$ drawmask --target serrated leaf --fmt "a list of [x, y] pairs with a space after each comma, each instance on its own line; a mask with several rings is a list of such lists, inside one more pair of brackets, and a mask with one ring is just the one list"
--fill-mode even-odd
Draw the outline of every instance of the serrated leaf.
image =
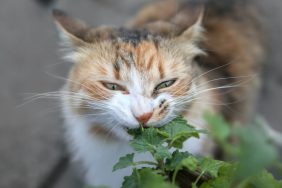
[[173, 153], [171, 159], [167, 159], [165, 165], [166, 170], [170, 171], [174, 171], [177, 167], [182, 161], [184, 159], [189, 157], [191, 155], [187, 152], [180, 152], [177, 150], [174, 152]]
[[218, 171], [218, 174], [217, 178], [215, 178], [201, 184], [200, 188], [230, 188], [233, 181], [233, 176], [236, 169], [236, 165], [233, 164], [233, 165], [225, 163], [220, 167]]
[[154, 147], [152, 146], [154, 145], [149, 144], [146, 140], [141, 137], [140, 138], [136, 138], [136, 139], [130, 142], [131, 147], [136, 151], [141, 153], [142, 152], [152, 151]]
[[164, 160], [166, 158], [171, 158], [172, 154], [170, 153], [168, 148], [161, 145], [159, 145], [155, 147], [154, 156], [155, 159], [158, 160]]
[[150, 129], [145, 129], [142, 136], [143, 136], [143, 139], [147, 141], [149, 144], [153, 145], [157, 145], [162, 143], [163, 142], [163, 138], [160, 136], [155, 128], [148, 128]]
[[197, 169], [198, 163], [199, 162], [198, 159], [194, 158], [196, 157], [190, 156], [189, 157], [182, 160], [181, 163], [182, 166], [187, 168], [188, 169], [192, 171], [195, 171]]
[[124, 181], [122, 185], [122, 188], [177, 188], [177, 187], [165, 181], [165, 177], [158, 174], [152, 169], [148, 168], [145, 168], [141, 169], [134, 169], [134, 170], [131, 176], [128, 176], [124, 178]]
[[159, 129], [159, 134], [161, 134], [170, 140], [170, 146], [177, 148], [182, 148], [183, 142], [187, 140], [188, 138], [193, 137], [199, 138], [199, 132], [194, 128], [187, 123], [187, 121], [180, 117], [178, 117], [169, 123], [165, 126]]
[[196, 132], [195, 128], [194, 128], [188, 124], [186, 120], [185, 120], [181, 117], [177, 117], [172, 121], [162, 128], [159, 129], [163, 131], [166, 133], [167, 133], [170, 138], [173, 138], [181, 133], [186, 132]]
[[134, 153], [130, 154], [128, 154], [125, 156], [120, 158], [118, 163], [115, 164], [113, 168], [113, 171], [117, 171], [116, 170], [125, 168], [133, 165], [134, 164], [133, 160], [134, 156]]
[[158, 134], [157, 130], [153, 128], [148, 128], [150, 129], [145, 129], [143, 133], [135, 138], [135, 139], [130, 142], [130, 144], [134, 149], [135, 151], [140, 152], [145, 152], [150, 151], [151, 153], [154, 149], [154, 146], [157, 145], [161, 144], [163, 141], [163, 137], [159, 134]]
[[165, 182], [165, 177], [158, 174], [153, 171], [152, 169], [144, 168], [145, 169], [141, 169], [140, 172], [141, 183], [140, 188], [177, 188], [177, 187], [166, 181]]
[[140, 186], [141, 181], [139, 173], [137, 169], [133, 169], [133, 171], [131, 175], [129, 176], [124, 177], [124, 180], [122, 184], [121, 188], [139, 188]]
[[218, 177], [218, 173], [220, 168], [224, 165], [225, 165], [225, 162], [216, 160], [210, 158], [204, 157], [206, 158], [202, 158], [199, 162], [199, 166], [202, 172], [203, 171], [207, 173], [208, 173], [214, 177]]
[[184, 132], [180, 133], [173, 138], [170, 143], [170, 146], [173, 147], [180, 149], [183, 147], [183, 143], [188, 139], [192, 137], [199, 138], [199, 133], [195, 131], [196, 132]]

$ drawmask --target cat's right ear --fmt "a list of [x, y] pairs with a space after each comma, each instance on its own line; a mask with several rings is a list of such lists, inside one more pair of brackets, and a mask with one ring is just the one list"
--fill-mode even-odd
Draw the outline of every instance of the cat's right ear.
[[54, 11], [53, 9], [53, 16], [55, 20], [55, 22], [59, 31], [61, 40], [62, 40], [64, 46], [68, 48], [74, 48], [81, 47], [87, 44], [87, 42], [85, 39], [85, 34], [88, 28], [85, 23], [77, 19], [75, 19], [71, 17], [64, 12], [60, 10], [55, 9]]

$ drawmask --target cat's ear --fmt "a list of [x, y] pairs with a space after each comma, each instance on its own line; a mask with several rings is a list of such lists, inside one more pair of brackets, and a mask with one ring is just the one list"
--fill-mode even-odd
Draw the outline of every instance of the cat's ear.
[[85, 23], [77, 19], [75, 19], [71, 17], [64, 12], [60, 10], [55, 9], [54, 11], [53, 9], [53, 14], [55, 21], [55, 22], [60, 33], [60, 37], [62, 40], [64, 46], [72, 48], [79, 47], [80, 47], [86, 44], [87, 42], [85, 39], [85, 35], [88, 27], [87, 27]]
[[204, 30], [202, 26], [202, 23], [204, 15], [204, 8], [203, 6], [198, 9], [193, 9], [193, 11], [194, 11], [190, 20], [189, 27], [183, 32], [174, 39], [174, 40], [179, 48], [179, 49], [183, 50], [184, 53], [190, 54], [185, 57], [192, 59], [198, 56], [205, 55], [205, 52], [199, 47], [199, 43], [203, 40], [204, 36]]
[[204, 30], [202, 24], [204, 16], [204, 12], [205, 12], [204, 6], [200, 6], [202, 7], [197, 8], [192, 15], [191, 23], [189, 27], [183, 32], [178, 36], [178, 39], [182, 41], [187, 41], [195, 43], [199, 42], [203, 39], [204, 35]]

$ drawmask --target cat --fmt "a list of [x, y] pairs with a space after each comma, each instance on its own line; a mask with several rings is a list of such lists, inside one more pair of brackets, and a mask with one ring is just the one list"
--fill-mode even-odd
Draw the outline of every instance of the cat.
[[[212, 0], [203, 2], [195, 1], [165, 0], [150, 4], [139, 12], [136, 17], [123, 27], [117, 28], [104, 26], [93, 28], [59, 10], [53, 10], [55, 21], [60, 33], [66, 52], [66, 59], [74, 63], [61, 94], [61, 98], [66, 125], [67, 142], [70, 148], [74, 160], [80, 161], [85, 171], [85, 183], [93, 186], [104, 185], [114, 188], [120, 187], [124, 176], [131, 174], [131, 168], [112, 172], [112, 168], [121, 156], [133, 152], [128, 143], [131, 138], [127, 133], [127, 129], [137, 129], [141, 123], [146, 127], [159, 127], [169, 122], [179, 115], [183, 116], [187, 121], [199, 129], [209, 129], [202, 116], [205, 112], [222, 114], [228, 121], [237, 124], [247, 122], [252, 116], [255, 97], [260, 85], [259, 73], [263, 63], [264, 55], [263, 41], [255, 9], [248, 1], [233, 0], [225, 1]], [[202, 134], [199, 139], [192, 139], [184, 143], [183, 149], [197, 155], [213, 155], [216, 150], [216, 145], [208, 135]], [[150, 160], [149, 154], [137, 154], [136, 159]]]

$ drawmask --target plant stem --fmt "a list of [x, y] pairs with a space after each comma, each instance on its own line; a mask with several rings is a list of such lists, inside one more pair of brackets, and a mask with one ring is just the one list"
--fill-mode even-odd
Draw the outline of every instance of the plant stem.
[[144, 132], [144, 125], [141, 123], [140, 122], [141, 132]]
[[157, 166], [165, 175], [164, 161], [162, 160], [158, 160], [158, 164]]
[[181, 167], [179, 164], [174, 171], [173, 174], [172, 179], [172, 183], [174, 186], [176, 182], [176, 178], [177, 174]]
[[202, 171], [202, 173], [198, 176], [196, 180], [193, 184], [194, 187], [197, 187], [197, 184], [203, 175], [204, 175], [205, 171], [206, 170]]

